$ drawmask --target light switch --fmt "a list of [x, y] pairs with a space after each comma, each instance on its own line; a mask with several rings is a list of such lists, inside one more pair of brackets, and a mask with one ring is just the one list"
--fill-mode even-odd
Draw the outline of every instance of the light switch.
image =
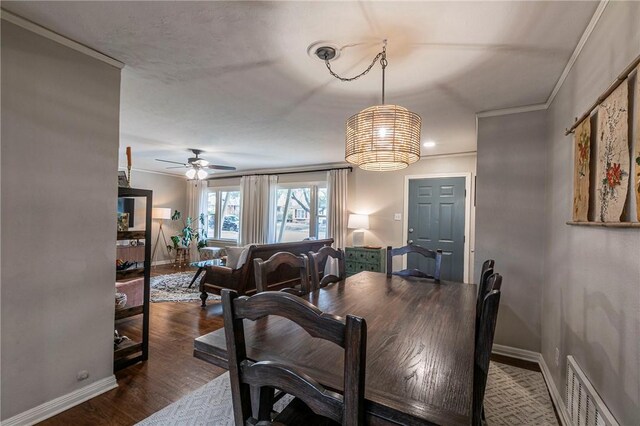
[[402, 214], [400, 213], [395, 213], [394, 216], [394, 220], [397, 221], [401, 221], [402, 219]]

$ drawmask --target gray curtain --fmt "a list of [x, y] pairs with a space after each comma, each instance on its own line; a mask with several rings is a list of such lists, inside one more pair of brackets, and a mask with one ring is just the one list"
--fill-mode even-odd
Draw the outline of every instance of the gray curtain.
[[348, 169], [340, 169], [327, 172], [327, 181], [328, 211], [327, 215], [328, 221], [328, 236], [334, 239], [334, 247], [343, 249], [346, 245], [347, 225], [347, 189]]
[[262, 244], [274, 242], [275, 238], [275, 210], [277, 182], [278, 177], [275, 175], [262, 175], [258, 176], [242, 176], [240, 186], [240, 232], [239, 245], [242, 246], [253, 243]]

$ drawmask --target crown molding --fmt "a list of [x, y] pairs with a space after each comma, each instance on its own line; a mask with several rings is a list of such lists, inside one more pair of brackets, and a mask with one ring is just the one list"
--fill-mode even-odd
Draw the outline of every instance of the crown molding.
[[[131, 171], [135, 172], [139, 172], [146, 173], [162, 175], [176, 178], [181, 179], [187, 180], [187, 179], [183, 172], [183, 174], [176, 174], [167, 172], [157, 171], [145, 169], [136, 168], [132, 168]], [[120, 171], [127, 171], [127, 168], [123, 166], [119, 166], [118, 169]]]
[[96, 50], [61, 35], [26, 19], [12, 13], [4, 9], [0, 9], [0, 19], [7, 21], [27, 30], [89, 56], [99, 60], [119, 69], [123, 68], [125, 64]]
[[421, 155], [420, 160], [426, 160], [442, 158], [460, 157], [467, 156], [473, 156], [477, 155], [477, 151], [475, 150], [471, 150], [473, 151], [467, 151], [451, 153], [439, 154], [425, 155]]
[[294, 173], [303, 173], [307, 172], [310, 173], [322, 171], [318, 169], [341, 168], [352, 167], [356, 170], [357, 166], [344, 162], [338, 162], [334, 163], [324, 163], [306, 166], [296, 166], [280, 168], [266, 168], [245, 170], [222, 173], [216, 173], [208, 177], [217, 179], [228, 178], [238, 178], [244, 175], [263, 174]]
[[498, 116], [513, 114], [530, 112], [535, 111], [546, 110], [548, 107], [546, 103], [542, 104], [539, 104], [507, 108], [480, 112], [476, 114], [476, 118], [482, 118]]
[[590, 21], [582, 35], [563, 71], [546, 102], [546, 108], [550, 107], [557, 94], [568, 76], [573, 66], [577, 60], [584, 47], [602, 15], [606, 7], [609, 3], [609, 0], [601, 0], [596, 9]]
[[545, 103], [532, 105], [493, 110], [476, 113], [476, 118], [482, 118], [529, 112], [548, 109], [551, 105], [565, 81], [601, 17], [610, 0], [601, 0], [598, 5], [590, 21], [584, 31], [565, 67]]

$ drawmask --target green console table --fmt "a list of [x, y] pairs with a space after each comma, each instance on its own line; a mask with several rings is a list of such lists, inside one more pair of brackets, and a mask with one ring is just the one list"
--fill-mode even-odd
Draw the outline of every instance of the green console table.
[[347, 276], [353, 275], [362, 271], [385, 272], [385, 248], [350, 247], [345, 247], [345, 265]]

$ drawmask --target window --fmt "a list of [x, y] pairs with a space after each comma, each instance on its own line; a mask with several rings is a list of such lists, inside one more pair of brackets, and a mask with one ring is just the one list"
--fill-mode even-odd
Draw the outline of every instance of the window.
[[276, 214], [276, 242], [299, 241], [307, 237], [326, 238], [327, 232], [327, 220], [326, 216], [327, 202], [327, 195], [326, 184], [292, 184], [294, 185], [279, 186], [277, 191]]
[[223, 240], [231, 240], [238, 241], [239, 228], [240, 192], [234, 188], [210, 188], [208, 195], [208, 238]]

